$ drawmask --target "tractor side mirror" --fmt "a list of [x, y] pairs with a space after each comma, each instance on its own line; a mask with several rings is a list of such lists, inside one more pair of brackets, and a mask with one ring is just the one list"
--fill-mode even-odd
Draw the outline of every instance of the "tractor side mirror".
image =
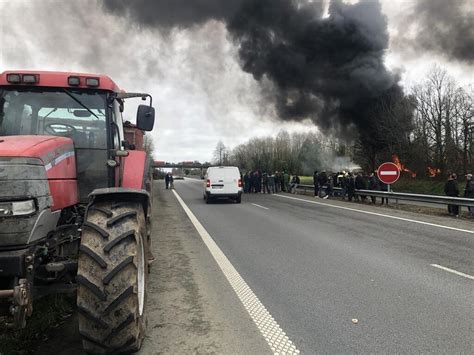
[[138, 128], [144, 131], [150, 131], [153, 129], [155, 116], [155, 111], [153, 107], [148, 105], [139, 105], [137, 113], [137, 128]]

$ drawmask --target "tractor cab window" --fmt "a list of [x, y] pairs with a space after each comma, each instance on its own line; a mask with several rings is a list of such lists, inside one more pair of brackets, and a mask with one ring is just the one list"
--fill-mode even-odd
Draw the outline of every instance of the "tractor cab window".
[[106, 123], [106, 95], [99, 92], [80, 90], [63, 90], [59, 89], [47, 90], [30, 89], [0, 90], [0, 136], [11, 135], [50, 135], [70, 137], [74, 141], [76, 148], [95, 149], [107, 149]]
[[77, 177], [79, 192], [82, 202], [87, 202], [89, 193], [94, 189], [113, 186], [109, 174], [106, 162], [109, 156], [108, 152], [107, 125], [107, 97], [105, 93], [92, 90], [34, 88], [0, 88], [0, 136], [23, 135], [48, 135], [68, 137], [72, 139], [75, 145]]

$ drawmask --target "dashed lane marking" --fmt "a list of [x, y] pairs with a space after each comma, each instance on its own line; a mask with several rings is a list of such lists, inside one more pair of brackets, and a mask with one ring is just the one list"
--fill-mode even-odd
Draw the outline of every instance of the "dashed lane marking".
[[259, 205], [260, 204], [250, 203], [253, 205], [260, 208], [267, 210], [269, 210], [269, 208]]
[[474, 230], [469, 230], [452, 227], [443, 225], [435, 224], [427, 222], [389, 215], [373, 212], [351, 208], [314, 201], [298, 198], [276, 194], [272, 195], [274, 196], [301, 201], [313, 204], [321, 205], [333, 208], [341, 209], [346, 210], [378, 216], [388, 218], [404, 221], [435, 227], [445, 229], [457, 231], [472, 234], [474, 234]]
[[461, 276], [467, 278], [471, 280], [474, 280], [474, 276], [460, 272], [456, 270], [436, 264], [429, 264], [432, 266], [439, 269]]
[[244, 280], [212, 238], [178, 194], [175, 190], [172, 190], [174, 194], [214, 258], [245, 308], [267, 342], [274, 354], [299, 354], [300, 352], [288, 337]]

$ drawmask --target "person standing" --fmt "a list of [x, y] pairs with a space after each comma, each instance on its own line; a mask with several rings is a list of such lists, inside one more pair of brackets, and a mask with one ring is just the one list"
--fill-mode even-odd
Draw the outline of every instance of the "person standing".
[[281, 186], [279, 176], [279, 172], [277, 171], [275, 171], [274, 175], [275, 189], [275, 193], [279, 193], [281, 188]]
[[[444, 189], [446, 195], [452, 197], [459, 197], [459, 189], [457, 181], [457, 175], [454, 173], [452, 173], [448, 175], [448, 179], [445, 184]], [[448, 205], [448, 210], [449, 214], [455, 216], [455, 217], [459, 217], [459, 206], [457, 205]]]
[[285, 192], [285, 183], [284, 172], [280, 172], [280, 188], [282, 192]]
[[[378, 181], [378, 180], [374, 173], [372, 172], [369, 177], [368, 184], [368, 189], [371, 190], [379, 190]], [[375, 196], [371, 196], [371, 200], [374, 205], [376, 204], [376, 198]]]
[[[469, 173], [469, 174], [466, 175], [466, 179], [467, 179], [465, 188], [464, 193], [464, 197], [474, 199], [474, 182], [473, 175]], [[474, 207], [468, 207], [470, 217], [474, 217]]]
[[347, 195], [348, 177], [348, 173], [347, 173], [343, 171], [342, 174], [342, 176], [340, 180], [341, 194], [342, 200], [345, 200], [346, 195]]
[[355, 180], [353, 175], [350, 171], [347, 181], [347, 188], [348, 200], [351, 202], [354, 197], [355, 189]]
[[313, 176], [314, 192], [314, 196], [317, 197], [319, 196], [319, 189], [318, 176], [318, 172], [319, 171], [315, 170]]
[[167, 173], [165, 176], [165, 186], [167, 190], [169, 188], [170, 180], [170, 173]]
[[[359, 172], [356, 177], [355, 180], [355, 189], [358, 190], [365, 190], [367, 189], [366, 185], [362, 172]], [[366, 195], [360, 195], [361, 202], [365, 202], [366, 198]], [[357, 195], [355, 199], [358, 200], [358, 199]]]
[[269, 194], [270, 193], [269, 186], [269, 181], [268, 174], [265, 172], [263, 172], [262, 179], [262, 185], [263, 191], [262, 191], [265, 195], [265, 193]]
[[287, 192], [291, 192], [289, 191], [290, 175], [285, 171], [283, 175], [284, 185], [284, 191]]
[[174, 189], [174, 179], [171, 173], [169, 175], [169, 187], [170, 189]]
[[270, 193], [276, 193], [275, 186], [275, 176], [274, 174], [270, 174], [268, 177], [268, 182]]
[[250, 188], [250, 177], [248, 172], [246, 172], [243, 179], [244, 183], [244, 193], [248, 193]]

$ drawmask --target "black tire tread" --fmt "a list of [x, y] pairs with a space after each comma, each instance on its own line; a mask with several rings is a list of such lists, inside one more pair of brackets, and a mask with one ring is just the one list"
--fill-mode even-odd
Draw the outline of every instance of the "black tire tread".
[[103, 282], [104, 285], [108, 285], [113, 278], [125, 268], [129, 265], [134, 263], [133, 262], [134, 256], [129, 256], [125, 259], [118, 265], [113, 269], [104, 277]]
[[84, 245], [81, 245], [79, 250], [83, 253], [88, 256], [96, 262], [101, 268], [105, 269], [107, 268], [107, 264], [102, 257], [91, 249]]
[[77, 275], [76, 278], [76, 282], [80, 285], [81, 285], [85, 287], [92, 293], [97, 296], [100, 300], [105, 301], [107, 300], [107, 296], [104, 292], [103, 293], [99, 287], [85, 277], [81, 275]]
[[127, 211], [129, 212], [125, 212], [112, 218], [107, 221], [107, 227], [110, 227], [124, 219], [130, 217], [136, 217], [137, 214], [136, 211]]
[[146, 218], [142, 207], [138, 202], [108, 201], [102, 201], [90, 205], [87, 212], [82, 234], [79, 258], [79, 267], [76, 279], [78, 283], [78, 297], [79, 329], [83, 339], [83, 345], [86, 352], [99, 353], [121, 353], [125, 351], [138, 351], [144, 336], [146, 311], [142, 318], [138, 313], [137, 276], [137, 239], [141, 239], [145, 250], [144, 260], [146, 268], [147, 238]]
[[105, 321], [99, 317], [93, 314], [91, 311], [84, 307], [80, 305], [77, 305], [77, 312], [81, 314], [95, 322], [100, 326], [105, 329], [108, 327], [107, 323], [105, 323]]
[[103, 314], [106, 315], [108, 314], [116, 307], [121, 303], [122, 303], [124, 299], [131, 295], [133, 292], [133, 286], [131, 286], [128, 288], [113, 301], [104, 309]]
[[83, 227], [87, 227], [90, 228], [100, 234], [103, 238], [107, 238], [109, 237], [109, 233], [97, 225], [93, 223], [89, 222], [85, 222], [83, 225]]
[[123, 233], [116, 238], [112, 240], [105, 245], [103, 249], [104, 252], [109, 253], [112, 249], [114, 247], [120, 243], [124, 240], [131, 237], [135, 237], [135, 233], [133, 230], [129, 230], [129, 231]]
[[90, 335], [82, 331], [79, 331], [79, 333], [83, 339], [84, 340], [96, 346], [104, 349], [108, 349], [108, 347], [101, 344], [101, 342], [95, 339]]
[[135, 318], [133, 314], [129, 314], [127, 318], [110, 332], [106, 339], [106, 341], [110, 341], [113, 337], [117, 336], [120, 332], [122, 330], [135, 321]]
[[99, 207], [95, 206], [92, 206], [87, 210], [92, 211], [90, 210], [99, 211], [103, 213], [109, 218], [113, 216], [113, 212], [109, 209]]

